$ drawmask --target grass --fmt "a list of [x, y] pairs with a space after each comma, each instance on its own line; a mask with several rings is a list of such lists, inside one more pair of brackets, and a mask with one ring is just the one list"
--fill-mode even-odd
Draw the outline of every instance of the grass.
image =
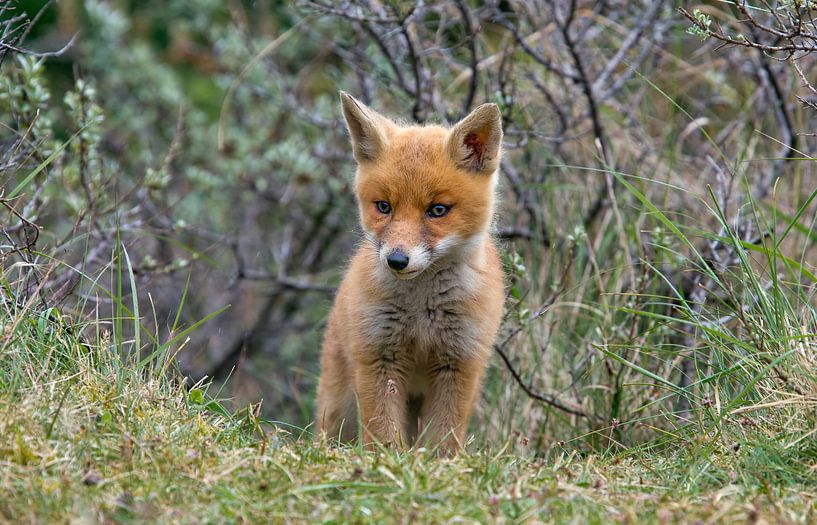
[[577, 443], [560, 443], [537, 456], [524, 436], [515, 435], [501, 447], [469, 445], [468, 452], [455, 458], [440, 458], [429, 452], [368, 451], [358, 446], [339, 447], [326, 443], [313, 444], [308, 434], [261, 421], [257, 405], [231, 414], [204, 393], [202, 385], [184, 385], [117, 351], [120, 346], [103, 331], [94, 343], [83, 342], [55, 313], [20, 308], [2, 317], [3, 346], [0, 358], [0, 520], [11, 523], [132, 522], [197, 523], [320, 522], [425, 523], [546, 522], [569, 523], [807, 523], [817, 518], [817, 495], [813, 481], [817, 450], [811, 435], [794, 444], [779, 440], [783, 428], [778, 421], [724, 422], [717, 433], [697, 434], [681, 429], [666, 442], [596, 454], [583, 452]]

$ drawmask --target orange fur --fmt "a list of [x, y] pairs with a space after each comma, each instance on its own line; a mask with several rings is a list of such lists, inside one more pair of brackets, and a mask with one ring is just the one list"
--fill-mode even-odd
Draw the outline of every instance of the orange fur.
[[[455, 452], [463, 446], [468, 421], [479, 393], [480, 384], [502, 316], [504, 282], [498, 252], [490, 233], [502, 134], [498, 108], [484, 104], [451, 129], [438, 126], [399, 126], [345, 94], [340, 95], [358, 166], [356, 186], [361, 224], [366, 238], [357, 251], [338, 292], [323, 343], [316, 418], [319, 433], [349, 441], [358, 435], [358, 420], [363, 424], [363, 439], [405, 447], [422, 435], [423, 445], [440, 446], [443, 452]], [[389, 256], [399, 251], [409, 259], [405, 268], [390, 267]], [[433, 216], [431, 208], [437, 204], [448, 208], [443, 216]], [[378, 202], [388, 203], [388, 214], [378, 207]]]

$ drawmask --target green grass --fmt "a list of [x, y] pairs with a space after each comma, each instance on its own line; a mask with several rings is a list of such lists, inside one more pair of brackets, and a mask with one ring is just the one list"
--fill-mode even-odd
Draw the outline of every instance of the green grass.
[[793, 445], [779, 442], [764, 421], [723, 424], [718, 435], [679, 432], [668, 443], [598, 454], [582, 453], [570, 443], [556, 445], [537, 457], [521, 435], [501, 446], [479, 448], [473, 443], [457, 458], [440, 458], [426, 451], [400, 452], [313, 444], [307, 432], [294, 432], [259, 421], [256, 406], [229, 415], [199, 388], [176, 383], [129, 358], [123, 358], [105, 332], [94, 343], [83, 343], [58, 317], [23, 308], [2, 317], [0, 371], [0, 520], [13, 523], [134, 522], [193, 523], [327, 522], [422, 523], [468, 522], [644, 523], [648, 522], [805, 523], [817, 518], [817, 497], [813, 483], [817, 449], [810, 438]]

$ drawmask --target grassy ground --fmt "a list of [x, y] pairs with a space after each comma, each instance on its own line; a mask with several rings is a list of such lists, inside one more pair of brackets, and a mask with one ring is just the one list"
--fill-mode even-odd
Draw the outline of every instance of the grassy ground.
[[[476, 522], [641, 523], [807, 523], [817, 519], [817, 494], [813, 485], [814, 446], [781, 446], [767, 428], [749, 425], [724, 425], [718, 435], [685, 435], [682, 428], [668, 445], [597, 454], [578, 453], [571, 443], [557, 445], [541, 457], [506, 452], [526, 448], [522, 435], [499, 449], [469, 447], [468, 452], [450, 460], [427, 452], [368, 451], [314, 444], [303, 434], [265, 424], [256, 418], [256, 406], [230, 415], [198, 388], [170, 383], [151, 363], [138, 364], [117, 355], [113, 344], [84, 344], [54, 315], [19, 312], [4, 319], [0, 364], [0, 521], [20, 523], [162, 522], [166, 523], [351, 522], [409, 523]], [[803, 461], [803, 451], [811, 451], [812, 464]], [[110, 342], [103, 332], [98, 343]]]

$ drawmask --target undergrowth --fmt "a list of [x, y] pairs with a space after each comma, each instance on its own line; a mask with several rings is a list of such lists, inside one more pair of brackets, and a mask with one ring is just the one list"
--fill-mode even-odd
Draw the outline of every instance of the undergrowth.
[[164, 523], [355, 522], [407, 523], [484, 522], [637, 523], [651, 522], [804, 523], [815, 518], [815, 496], [809, 484], [813, 465], [805, 461], [804, 450], [815, 451], [811, 440], [798, 446], [777, 442], [771, 422], [759, 420], [749, 429], [726, 424], [719, 437], [705, 434], [679, 436], [671, 444], [598, 454], [583, 454], [567, 443], [543, 456], [509, 453], [510, 443], [495, 447], [468, 446], [468, 452], [449, 460], [424, 451], [367, 450], [312, 442], [307, 431], [287, 430], [259, 419], [257, 406], [229, 414], [197, 386], [171, 380], [117, 353], [106, 331], [96, 341], [83, 341], [64, 320], [25, 308], [2, 318], [3, 345], [0, 364], [0, 520], [11, 523], [104, 523], [160, 522]]

